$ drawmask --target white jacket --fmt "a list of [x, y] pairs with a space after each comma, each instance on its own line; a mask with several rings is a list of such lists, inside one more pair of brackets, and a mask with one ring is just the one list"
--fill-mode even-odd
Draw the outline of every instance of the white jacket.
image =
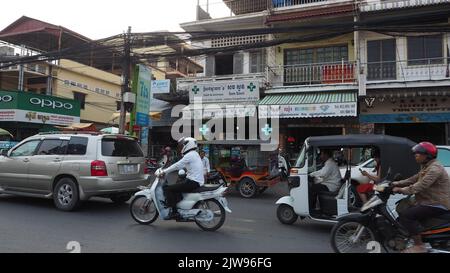
[[203, 186], [205, 182], [204, 183], [203, 164], [201, 158], [197, 151], [191, 151], [186, 154], [177, 162], [172, 165], [163, 171], [165, 173], [170, 173], [174, 171], [177, 171], [184, 168], [187, 170], [187, 174], [186, 178], [193, 181], [197, 182], [201, 186]]
[[325, 163], [323, 168], [317, 171], [310, 174], [310, 176], [312, 176], [316, 178], [320, 178], [321, 180], [320, 182], [316, 182], [324, 185], [332, 192], [336, 191], [341, 187], [341, 183], [340, 182], [342, 178], [341, 175], [339, 168], [336, 162], [331, 158], [325, 162]]

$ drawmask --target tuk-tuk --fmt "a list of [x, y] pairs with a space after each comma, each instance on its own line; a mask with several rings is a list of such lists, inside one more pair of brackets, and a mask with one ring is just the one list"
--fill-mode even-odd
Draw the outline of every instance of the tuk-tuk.
[[[340, 135], [334, 136], [310, 137], [305, 141], [295, 165], [291, 170], [288, 183], [291, 195], [283, 197], [275, 203], [278, 204], [277, 217], [284, 224], [293, 224], [299, 216], [303, 219], [308, 218], [315, 220], [329, 222], [336, 222], [338, 217], [360, 208], [349, 205], [356, 194], [352, 185], [351, 169], [359, 162], [367, 160], [367, 151], [377, 149], [380, 155], [381, 167], [381, 178], [392, 178], [396, 175], [405, 178], [412, 176], [418, 172], [419, 167], [414, 158], [411, 149], [416, 143], [408, 139], [384, 135]], [[320, 149], [334, 150], [334, 158], [344, 164], [345, 174], [340, 181], [341, 185], [340, 189], [334, 192], [318, 192], [319, 211], [309, 206], [310, 189], [314, 182], [314, 178], [309, 175], [320, 168], [318, 156]], [[402, 196], [398, 194], [390, 198], [388, 203], [390, 207], [394, 207], [396, 203]]]
[[272, 186], [281, 181], [281, 174], [278, 165], [278, 151], [267, 152], [261, 150], [260, 142], [250, 140], [240, 141], [235, 139], [230, 141], [211, 141], [213, 142], [200, 141], [199, 145], [207, 146], [209, 150], [211, 167], [220, 173], [225, 179], [230, 188], [234, 188], [239, 192], [242, 197], [251, 198], [263, 193], [267, 188]]

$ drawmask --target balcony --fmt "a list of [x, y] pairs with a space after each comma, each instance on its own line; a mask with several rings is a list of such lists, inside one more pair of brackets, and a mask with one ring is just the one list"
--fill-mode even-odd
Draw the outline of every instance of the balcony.
[[439, 81], [450, 80], [449, 71], [450, 73], [449, 63], [446, 58], [431, 58], [427, 59], [419, 59], [403, 61], [379, 62], [373, 62], [361, 65], [367, 68], [367, 83], [377, 83], [386, 84], [398, 82]]
[[426, 6], [439, 4], [450, 3], [450, 0], [366, 0], [362, 2], [360, 8], [361, 12], [369, 12], [385, 10], [393, 9], [406, 8]]
[[337, 3], [349, 2], [349, 0], [223, 0], [223, 2], [209, 3], [210, 2], [203, 3], [199, 3], [199, 7], [211, 17], [209, 18], [220, 18], [255, 13], [271, 10], [279, 11], [300, 8], [304, 8]]
[[356, 83], [355, 64], [354, 62], [347, 62], [343, 61], [338, 63], [323, 63], [309, 64], [293, 65], [273, 67], [268, 68], [268, 78], [273, 87], [288, 86], [310, 86], [333, 85], [345, 84], [346, 85]]

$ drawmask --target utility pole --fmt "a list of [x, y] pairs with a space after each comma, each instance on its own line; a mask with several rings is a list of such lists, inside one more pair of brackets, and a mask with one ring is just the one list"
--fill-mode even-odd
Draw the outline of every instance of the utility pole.
[[125, 134], [126, 114], [125, 103], [124, 99], [125, 93], [129, 92], [130, 73], [131, 53], [131, 28], [129, 25], [127, 32], [124, 37], [124, 54], [122, 64], [122, 77], [121, 102], [120, 113], [119, 134]]

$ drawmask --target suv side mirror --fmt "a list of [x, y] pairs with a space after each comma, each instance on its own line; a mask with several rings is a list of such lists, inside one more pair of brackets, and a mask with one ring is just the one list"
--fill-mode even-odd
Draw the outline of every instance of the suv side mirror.
[[7, 149], [2, 149], [1, 151], [1, 155], [7, 157], [8, 155], [9, 150]]

